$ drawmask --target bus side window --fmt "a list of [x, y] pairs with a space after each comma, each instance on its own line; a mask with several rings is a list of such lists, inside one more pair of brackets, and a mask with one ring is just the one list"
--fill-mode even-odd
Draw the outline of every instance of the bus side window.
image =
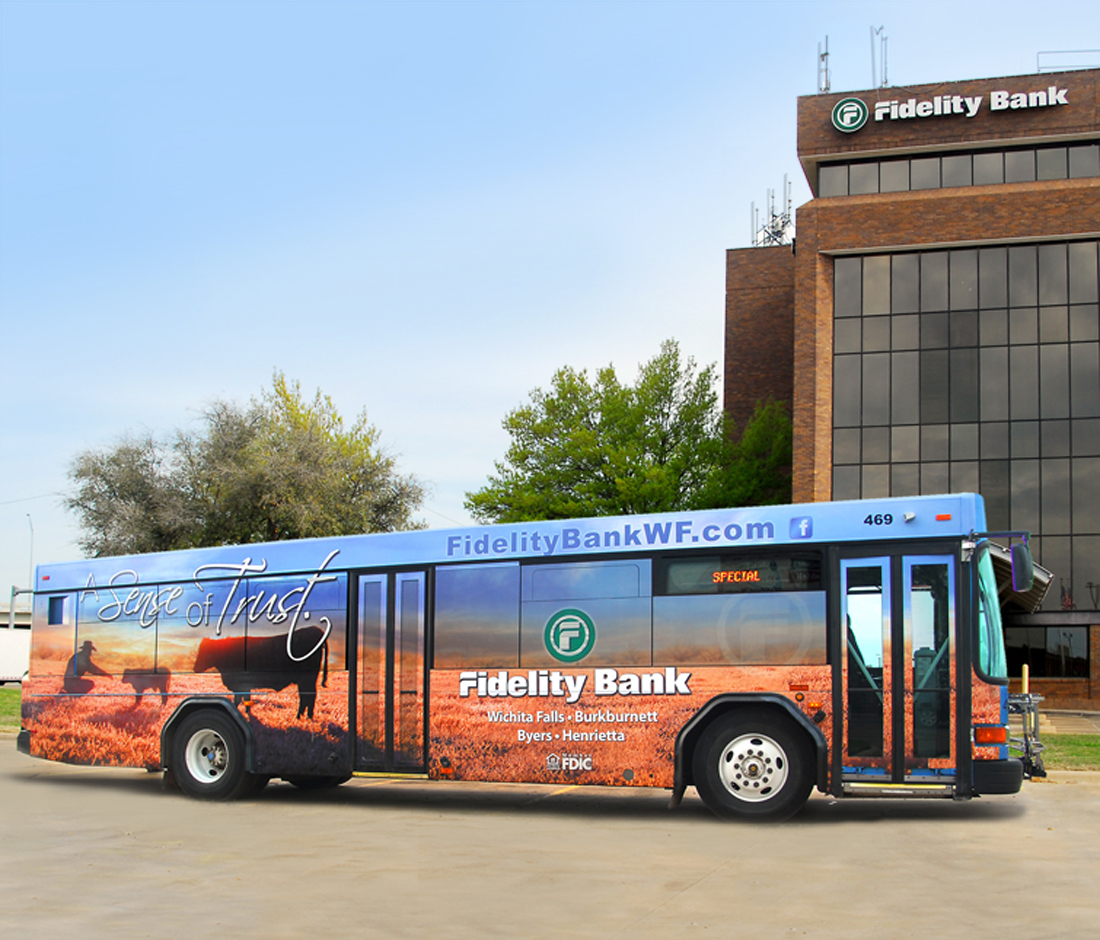
[[31, 638], [30, 673], [34, 677], [51, 676], [61, 676], [69, 659], [75, 651], [75, 622], [72, 616], [72, 602], [66, 603], [66, 595], [40, 596], [33, 599], [33, 630]]
[[199, 664], [209, 669], [218, 668], [241, 670], [245, 668], [244, 646], [247, 609], [238, 610], [240, 586], [232, 580], [218, 580], [185, 582], [177, 586], [170, 603], [158, 614], [156, 667], [158, 672], [168, 672], [174, 675], [194, 672], [202, 640], [207, 640], [206, 651]]
[[822, 591], [807, 592], [661, 596], [654, 598], [654, 664], [659, 665], [809, 665], [826, 663], [826, 594]]
[[770, 554], [733, 553], [722, 555], [661, 559], [657, 572], [657, 589], [653, 604], [654, 662], [658, 665], [806, 665], [826, 663], [826, 595], [823, 589], [820, 557], [814, 553]]
[[[652, 578], [649, 558], [625, 561], [540, 565], [528, 565], [523, 568], [523, 595], [521, 621], [521, 667], [553, 667], [565, 664], [580, 668], [613, 665], [650, 665], [652, 661]], [[550, 649], [547, 632], [559, 618], [587, 617], [594, 635], [589, 650], [578, 658]]]
[[[247, 591], [241, 591], [232, 608], [235, 615], [234, 627], [244, 626], [247, 637], [245, 643], [245, 670], [252, 672], [279, 671], [286, 669], [282, 651], [286, 649], [286, 637], [294, 621], [294, 636], [291, 642], [291, 651], [295, 657], [307, 657], [322, 644], [326, 647], [328, 672], [346, 670], [347, 575], [326, 573], [323, 580], [313, 584], [295, 622], [293, 613], [302, 602], [306, 581], [304, 576], [255, 578], [247, 579]], [[326, 629], [329, 635], [322, 640]]]
[[144, 673], [153, 673], [155, 666], [157, 626], [161, 590], [157, 584], [140, 584], [129, 582], [111, 589], [87, 590], [79, 592], [76, 622], [76, 645], [86, 659], [107, 674], [122, 675], [128, 670]]
[[437, 568], [435, 582], [434, 651], [434, 668], [444, 669], [500, 667], [513, 668], [519, 666], [520, 570], [518, 563], [467, 565]]
[[65, 596], [48, 597], [48, 607], [47, 624], [51, 626], [60, 625], [64, 623], [64, 618]]

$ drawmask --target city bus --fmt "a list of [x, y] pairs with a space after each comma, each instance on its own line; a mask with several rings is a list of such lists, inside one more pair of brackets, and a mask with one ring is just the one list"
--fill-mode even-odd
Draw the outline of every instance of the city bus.
[[38, 566], [36, 575], [29, 679], [24, 682], [19, 750], [33, 757], [72, 763], [146, 768], [193, 797], [224, 800], [255, 794], [273, 777], [306, 789], [338, 785], [356, 775], [407, 775], [439, 780], [655, 787], [670, 789], [675, 807], [690, 785], [719, 818], [777, 820], [797, 812], [814, 789], [838, 797], [954, 798], [1018, 792], [1031, 765], [1009, 755], [1007, 676], [999, 606], [1008, 595], [1037, 607], [1025, 533], [1008, 533], [1012, 554], [990, 540], [980, 495], [948, 495], [532, 522], [217, 547]]

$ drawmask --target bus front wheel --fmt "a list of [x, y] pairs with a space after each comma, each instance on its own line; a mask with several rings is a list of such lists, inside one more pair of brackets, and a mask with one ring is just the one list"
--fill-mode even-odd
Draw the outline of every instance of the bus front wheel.
[[230, 717], [217, 710], [207, 708], [187, 716], [180, 724], [173, 738], [171, 770], [179, 787], [190, 796], [211, 800], [229, 800], [251, 795], [259, 789], [266, 780], [248, 772], [245, 765], [245, 740], [242, 731]]
[[790, 722], [779, 715], [763, 710], [742, 710], [725, 715], [711, 723], [702, 734], [693, 756], [694, 784], [706, 806], [720, 818], [778, 821], [788, 818], [800, 809], [808, 798], [812, 787], [812, 752], [805, 735]]

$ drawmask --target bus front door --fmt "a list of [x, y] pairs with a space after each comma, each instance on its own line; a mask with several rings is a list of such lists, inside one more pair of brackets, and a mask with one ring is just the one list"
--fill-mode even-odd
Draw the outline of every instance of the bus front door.
[[907, 555], [841, 559], [840, 564], [842, 635], [839, 690], [844, 717], [836, 731], [838, 760], [833, 761], [846, 793], [876, 791], [951, 795], [956, 765], [955, 742], [955, 650], [957, 613], [955, 609], [955, 561], [952, 555]]
[[425, 592], [426, 576], [424, 572], [400, 572], [396, 573], [361, 575], [358, 580], [357, 752], [355, 769], [368, 772], [419, 773], [425, 769], [424, 710]]

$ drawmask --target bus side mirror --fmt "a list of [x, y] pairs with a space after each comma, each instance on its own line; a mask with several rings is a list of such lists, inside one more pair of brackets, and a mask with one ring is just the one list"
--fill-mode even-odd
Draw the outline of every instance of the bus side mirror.
[[1023, 543], [1012, 544], [1011, 551], [1012, 583], [1014, 592], [1025, 593], [1031, 589], [1034, 579], [1034, 566], [1029, 547]]

